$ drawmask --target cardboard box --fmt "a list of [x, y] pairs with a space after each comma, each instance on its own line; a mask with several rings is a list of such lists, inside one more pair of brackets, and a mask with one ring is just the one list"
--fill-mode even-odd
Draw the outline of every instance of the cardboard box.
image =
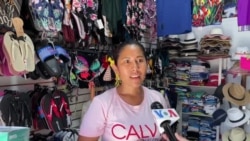
[[27, 127], [23, 127], [7, 126], [0, 126], [0, 141], [29, 141], [29, 139], [30, 129]]

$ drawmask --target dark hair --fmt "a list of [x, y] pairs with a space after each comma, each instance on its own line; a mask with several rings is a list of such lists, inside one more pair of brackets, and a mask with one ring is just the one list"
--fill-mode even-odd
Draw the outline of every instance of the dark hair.
[[125, 46], [130, 45], [135, 45], [140, 48], [143, 53], [144, 57], [146, 57], [146, 55], [145, 50], [143, 45], [137, 41], [133, 40], [129, 40], [131, 41], [127, 41], [118, 45], [114, 50], [113, 54], [113, 58], [115, 62], [116, 65], [117, 63], [117, 61], [119, 57], [120, 53], [124, 48]]

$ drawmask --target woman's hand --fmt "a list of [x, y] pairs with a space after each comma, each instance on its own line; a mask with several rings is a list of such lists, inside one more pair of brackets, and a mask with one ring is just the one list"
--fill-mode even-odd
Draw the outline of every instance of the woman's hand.
[[[178, 141], [188, 141], [188, 140], [177, 133], [175, 133], [175, 135]], [[165, 141], [170, 141], [166, 134], [163, 134], [162, 136]]]

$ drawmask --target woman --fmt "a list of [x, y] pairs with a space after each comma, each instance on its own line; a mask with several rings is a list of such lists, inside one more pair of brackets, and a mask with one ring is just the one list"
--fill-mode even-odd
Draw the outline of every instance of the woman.
[[[144, 47], [140, 44], [134, 41], [130, 41], [123, 44], [119, 46], [114, 54], [115, 65], [113, 68], [115, 72], [120, 78], [120, 85], [107, 91], [100, 95], [95, 97], [92, 102], [84, 116], [83, 120], [81, 124], [78, 141], [97, 141], [101, 137], [105, 141], [114, 141], [118, 140], [121, 141], [154, 140], [158, 140], [163, 139], [158, 130], [151, 111], [151, 104], [156, 101], [160, 102], [165, 108], [169, 107], [169, 102], [164, 99], [161, 93], [154, 90], [151, 90], [141, 85], [145, 78], [147, 67], [147, 63], [145, 55]], [[176, 135], [180, 141], [187, 141], [184, 139], [179, 139], [183, 137]], [[167, 139], [166, 134], [163, 138]]]

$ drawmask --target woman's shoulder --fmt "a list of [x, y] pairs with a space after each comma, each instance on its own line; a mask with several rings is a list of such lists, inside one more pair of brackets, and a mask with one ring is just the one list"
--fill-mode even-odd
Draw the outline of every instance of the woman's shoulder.
[[113, 95], [114, 97], [115, 88], [111, 88], [111, 89], [106, 90], [102, 93], [94, 97], [94, 99], [98, 99], [102, 101], [104, 100], [107, 101], [111, 99], [112, 99]]
[[163, 104], [163, 105], [165, 108], [170, 107], [169, 101], [167, 97], [164, 97], [164, 95], [158, 91], [153, 89], [150, 89], [146, 87], [143, 87], [145, 92], [146, 92], [147, 97], [152, 101], [158, 101]]
[[149, 95], [158, 96], [160, 97], [161, 96], [163, 95], [158, 91], [153, 89], [149, 89], [148, 87], [143, 86], [144, 92]]

